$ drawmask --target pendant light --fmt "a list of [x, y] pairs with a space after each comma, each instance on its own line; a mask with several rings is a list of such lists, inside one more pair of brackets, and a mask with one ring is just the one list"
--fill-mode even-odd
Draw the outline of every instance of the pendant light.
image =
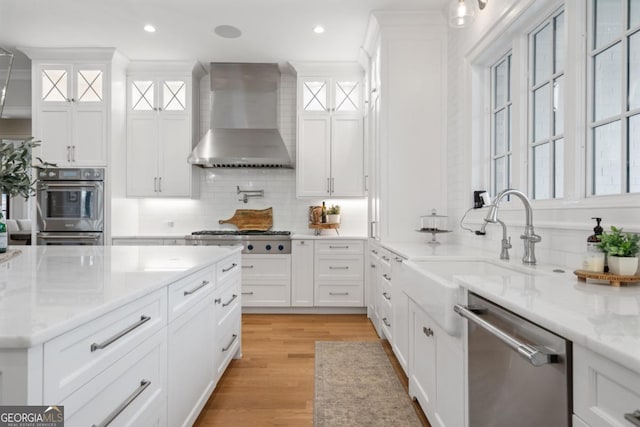
[[474, 0], [454, 0], [450, 2], [449, 15], [449, 25], [454, 28], [462, 28], [467, 26], [473, 21], [474, 13], [473, 4], [472, 4]]

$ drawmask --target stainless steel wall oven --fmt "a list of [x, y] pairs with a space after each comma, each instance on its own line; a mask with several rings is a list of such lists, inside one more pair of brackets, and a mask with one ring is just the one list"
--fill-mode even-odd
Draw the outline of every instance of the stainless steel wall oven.
[[63, 244], [100, 245], [104, 243], [103, 237], [104, 225], [104, 183], [105, 171], [101, 168], [58, 168], [54, 169], [42, 170], [38, 173], [37, 201], [38, 244], [57, 245]]

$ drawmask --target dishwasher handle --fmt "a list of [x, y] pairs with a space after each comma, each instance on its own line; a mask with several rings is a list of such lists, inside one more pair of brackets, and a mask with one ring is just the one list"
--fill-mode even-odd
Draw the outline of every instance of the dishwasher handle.
[[504, 343], [509, 347], [534, 366], [542, 366], [546, 364], [558, 363], [558, 354], [548, 353], [539, 347], [530, 345], [522, 342], [481, 318], [470, 309], [460, 304], [455, 304], [454, 311], [460, 316], [465, 318], [481, 327]]

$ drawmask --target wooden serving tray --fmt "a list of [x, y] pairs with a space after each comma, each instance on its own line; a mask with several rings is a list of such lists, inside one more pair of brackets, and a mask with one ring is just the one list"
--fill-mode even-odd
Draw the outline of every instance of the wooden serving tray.
[[315, 229], [315, 235], [319, 235], [322, 229], [335, 229], [337, 234], [339, 235], [339, 231], [338, 230], [340, 226], [340, 223], [308, 223], [308, 227], [311, 229]]
[[611, 286], [619, 287], [622, 284], [626, 284], [631, 283], [640, 282], [640, 276], [636, 275], [617, 275], [609, 273], [602, 273], [583, 270], [577, 270], [573, 272], [578, 278], [578, 280], [583, 282], [587, 279], [594, 279], [599, 280], [608, 281]]
[[260, 210], [250, 209], [237, 209], [231, 218], [224, 220], [218, 220], [219, 224], [229, 223], [235, 225], [240, 230], [263, 231], [269, 230], [273, 225], [273, 211], [271, 207], [269, 208]]

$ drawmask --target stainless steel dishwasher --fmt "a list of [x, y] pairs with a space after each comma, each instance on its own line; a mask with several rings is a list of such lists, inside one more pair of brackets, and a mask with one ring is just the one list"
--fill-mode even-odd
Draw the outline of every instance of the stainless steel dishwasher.
[[456, 305], [454, 309], [457, 313], [468, 320], [468, 371], [469, 427], [541, 427], [552, 427], [571, 426], [571, 342], [473, 293], [469, 293], [468, 306]]

